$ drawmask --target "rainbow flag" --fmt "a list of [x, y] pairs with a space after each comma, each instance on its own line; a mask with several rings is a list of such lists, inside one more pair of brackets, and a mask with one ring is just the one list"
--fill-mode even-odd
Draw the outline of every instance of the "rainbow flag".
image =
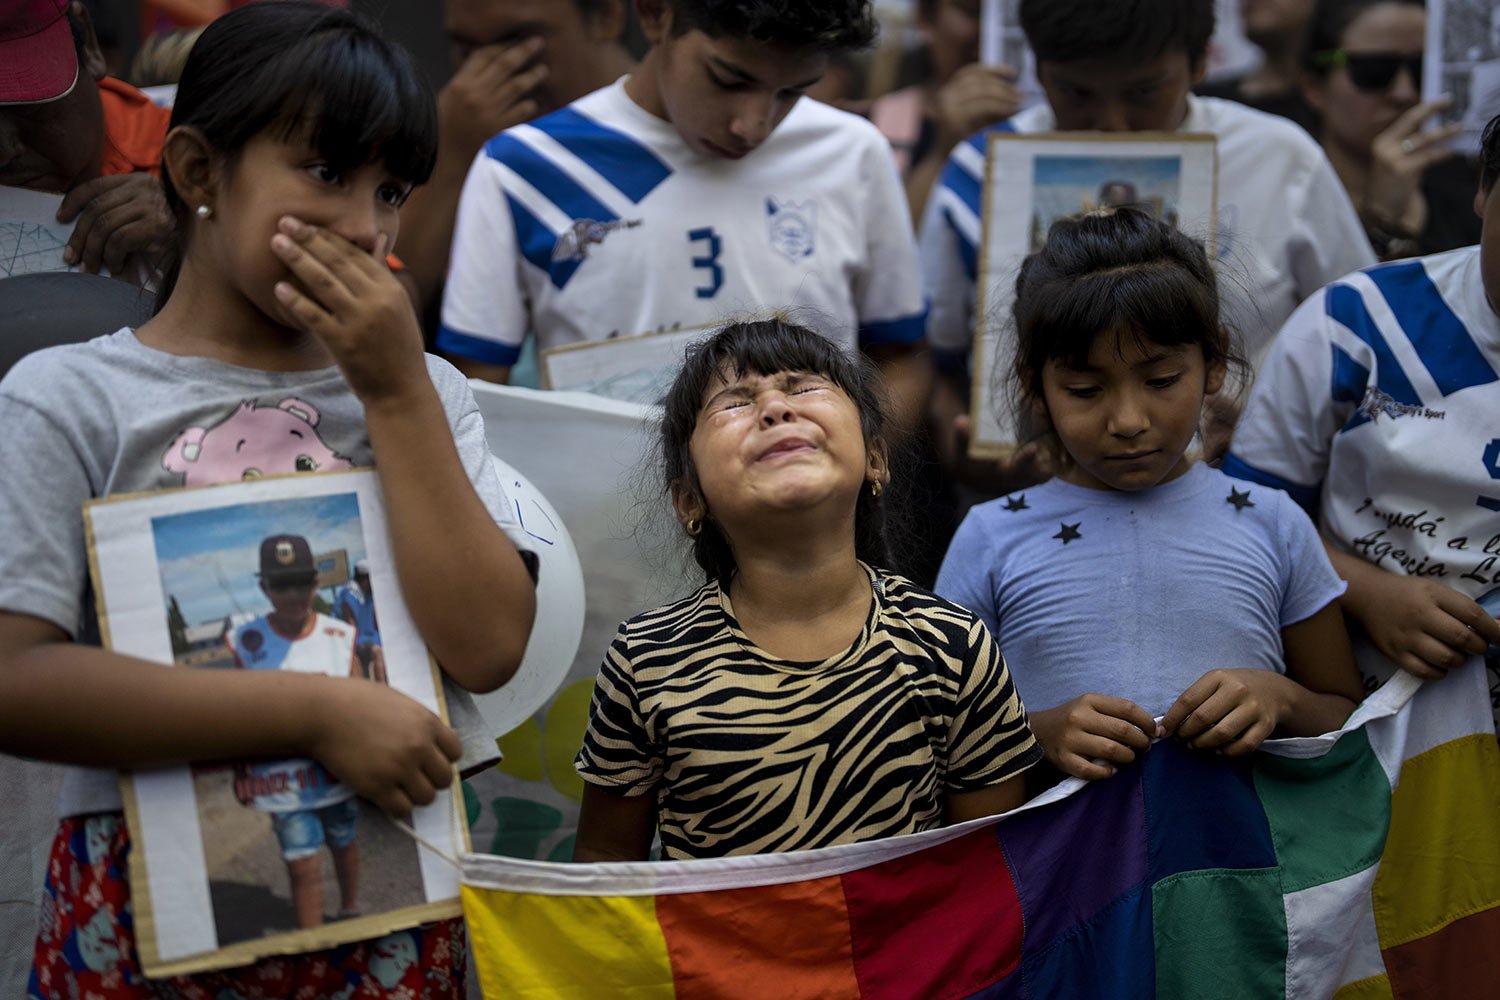
[[1270, 742], [1254, 756], [1233, 761], [1159, 741], [1139, 763], [1098, 784], [1070, 780], [1008, 815], [907, 837], [792, 854], [689, 862], [567, 865], [475, 855], [465, 857], [463, 902], [484, 995], [495, 998], [702, 998], [922, 1000], [1041, 998], [1431, 998], [1500, 996], [1500, 764], [1482, 661], [1426, 686], [1403, 673], [1375, 694], [1338, 734]]

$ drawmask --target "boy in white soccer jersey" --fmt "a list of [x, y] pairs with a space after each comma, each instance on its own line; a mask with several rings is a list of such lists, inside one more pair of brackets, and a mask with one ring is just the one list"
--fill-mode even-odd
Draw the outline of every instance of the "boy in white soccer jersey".
[[[324, 920], [320, 849], [326, 842], [332, 855], [341, 898], [339, 917], [357, 915], [359, 862], [355, 831], [358, 808], [354, 791], [330, 775], [321, 765], [309, 759], [284, 759], [248, 765], [236, 774], [236, 793], [239, 800], [269, 814], [288, 869], [298, 927], [318, 927]], [[272, 535], [260, 543], [260, 585], [274, 610], [232, 628], [225, 639], [241, 669], [291, 671], [353, 677], [361, 674], [355, 649], [356, 627], [314, 611], [317, 571], [307, 539], [296, 535]]]
[[1436, 678], [1475, 655], [1487, 654], [1493, 706], [1500, 720], [1500, 470], [1500, 140], [1500, 117], [1483, 131], [1480, 187], [1473, 206], [1483, 221], [1480, 245], [1377, 266], [1345, 276], [1312, 296], [1288, 319], [1262, 369], [1223, 466], [1227, 474], [1283, 489], [1317, 517], [1336, 570], [1349, 583], [1341, 605], [1356, 626], [1356, 654], [1369, 686], [1391, 674], [1392, 664], [1423, 678]]
[[800, 97], [825, 71], [830, 53], [868, 46], [876, 32], [870, 0], [635, 0], [650, 49], [635, 73], [548, 116], [503, 132], [488, 143], [471, 168], [460, 203], [438, 346], [464, 362], [469, 374], [505, 382], [529, 329], [542, 350], [566, 344], [714, 324], [733, 314], [795, 308], [810, 324], [849, 348], [860, 347], [880, 365], [908, 427], [924, 405], [931, 375], [922, 350], [925, 309], [916, 266], [914, 241], [888, 144], [868, 121]]
[[[958, 144], [928, 202], [921, 228], [920, 252], [925, 286], [933, 307], [927, 331], [941, 373], [934, 406], [939, 426], [949, 428], [967, 409], [967, 364], [974, 331], [985, 151], [991, 133], [1089, 130], [1116, 133], [1155, 131], [1215, 134], [1217, 141], [1218, 181], [1217, 263], [1228, 316], [1244, 353], [1255, 365], [1281, 323], [1303, 298], [1340, 275], [1375, 261], [1354, 208], [1321, 149], [1302, 129], [1288, 121], [1227, 100], [1193, 96], [1190, 88], [1203, 78], [1214, 21], [1214, 0], [1021, 0], [1021, 24], [1036, 55], [1038, 78], [1048, 100]], [[941, 434], [944, 458], [957, 465], [954, 435]], [[1023, 487], [1046, 476], [1036, 474], [1004, 483], [1002, 492]]]

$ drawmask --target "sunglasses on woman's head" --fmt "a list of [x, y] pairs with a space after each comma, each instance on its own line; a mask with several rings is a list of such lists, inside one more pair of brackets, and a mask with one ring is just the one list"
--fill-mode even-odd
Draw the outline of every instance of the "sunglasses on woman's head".
[[1403, 67], [1407, 69], [1415, 86], [1421, 86], [1424, 62], [1422, 54], [1367, 53], [1349, 53], [1341, 49], [1319, 52], [1316, 58], [1319, 66], [1329, 69], [1341, 67], [1346, 69], [1352, 83], [1359, 89], [1369, 91], [1383, 91], [1390, 87]]

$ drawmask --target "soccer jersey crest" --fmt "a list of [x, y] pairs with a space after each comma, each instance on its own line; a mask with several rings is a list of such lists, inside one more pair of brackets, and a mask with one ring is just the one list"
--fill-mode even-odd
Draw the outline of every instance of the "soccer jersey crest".
[[817, 205], [813, 200], [804, 203], [782, 202], [773, 197], [768, 197], [765, 202], [769, 219], [769, 234], [772, 247], [790, 259], [796, 261], [811, 256], [815, 249]]

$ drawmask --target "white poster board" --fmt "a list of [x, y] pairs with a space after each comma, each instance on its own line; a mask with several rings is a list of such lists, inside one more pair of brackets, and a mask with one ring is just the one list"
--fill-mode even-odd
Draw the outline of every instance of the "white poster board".
[[1007, 456], [1016, 444], [1008, 384], [1015, 348], [1011, 317], [1016, 276], [1025, 257], [1041, 247], [1054, 220], [1103, 207], [1126, 204], [1147, 208], [1205, 242], [1210, 261], [1215, 257], [1213, 243], [1216, 218], [1216, 140], [1211, 134], [1131, 133], [1131, 138], [1116, 138], [1107, 133], [993, 133], [988, 144], [983, 195], [983, 227], [978, 273], [971, 402], [972, 436], [969, 453], [975, 457]]

